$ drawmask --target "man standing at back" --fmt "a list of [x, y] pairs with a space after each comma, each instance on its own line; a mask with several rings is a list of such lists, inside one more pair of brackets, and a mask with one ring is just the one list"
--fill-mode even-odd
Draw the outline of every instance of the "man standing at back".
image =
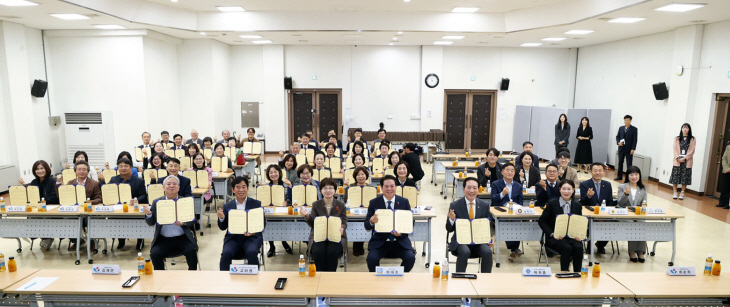
[[633, 165], [633, 155], [636, 148], [638, 136], [638, 129], [634, 126], [631, 125], [632, 120], [632, 116], [626, 115], [624, 118], [624, 126], [620, 127], [616, 136], [616, 141], [618, 145], [618, 159], [617, 176], [613, 180], [619, 181], [623, 180], [623, 167], [624, 157], [626, 160], [627, 168]]
[[407, 162], [411, 172], [414, 181], [417, 182], [421, 180], [424, 176], [424, 172], [421, 166], [419, 155], [416, 151], [416, 144], [412, 143], [407, 143], [404, 148], [402, 159], [403, 161]]

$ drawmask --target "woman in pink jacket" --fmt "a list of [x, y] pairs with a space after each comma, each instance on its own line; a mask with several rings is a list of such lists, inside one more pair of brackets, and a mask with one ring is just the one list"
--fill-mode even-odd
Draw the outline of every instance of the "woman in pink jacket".
[[[673, 167], [669, 182], [673, 185], [673, 199], [678, 199], [682, 200], [687, 186], [691, 185], [692, 173], [693, 157], [696, 145], [696, 139], [693, 137], [690, 124], [684, 123], [681, 128], [679, 136], [675, 138], [673, 148]], [[682, 190], [678, 195], [677, 191], [677, 186], [682, 184]]]

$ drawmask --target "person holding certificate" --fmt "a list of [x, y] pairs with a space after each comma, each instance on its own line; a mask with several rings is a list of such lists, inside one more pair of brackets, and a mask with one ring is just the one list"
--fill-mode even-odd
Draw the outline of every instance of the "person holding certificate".
[[[560, 198], [551, 200], [546, 205], [539, 219], [538, 223], [544, 234], [545, 238], [545, 246], [549, 247], [559, 252], [561, 256], [561, 271], [566, 273], [569, 272], [571, 261], [572, 259], [573, 269], [574, 272], [580, 272], [584, 253], [582, 240], [586, 238], [588, 219], [583, 217], [577, 218], [581, 215], [583, 207], [578, 201], [573, 200], [573, 196], [575, 191], [575, 183], [571, 180], [564, 180], [559, 183], [560, 193]], [[562, 220], [568, 220], [567, 226]], [[576, 218], [569, 216], [573, 214]]]
[[[513, 204], [522, 205], [523, 203], [523, 198], [522, 185], [519, 183], [514, 181], [515, 171], [515, 165], [506, 162], [502, 167], [502, 179], [492, 182], [491, 191], [491, 197], [492, 205], [507, 207], [511, 201]], [[511, 250], [511, 251], [508, 261], [513, 262], [524, 253], [519, 249], [520, 241], [505, 241], [507, 248]]]
[[[126, 183], [130, 185], [133, 200], [135, 197], [140, 204], [144, 204], [148, 203], [147, 194], [144, 180], [138, 177], [133, 175], [132, 161], [126, 158], [122, 158], [117, 161], [117, 168], [119, 173], [120, 174], [109, 179], [108, 183], [113, 184]], [[120, 237], [117, 249], [124, 248], [126, 240]], [[137, 247], [140, 251], [143, 246], [143, 239], [141, 244], [138, 240]], [[103, 180], [101, 183], [105, 183]]]
[[[214, 149], [215, 147], [212, 157], [218, 157], [222, 158], [226, 157], [225, 152], [225, 147], [223, 143], [216, 143]], [[227, 165], [224, 172], [227, 173], [233, 172], [233, 168], [232, 163], [230, 158], [225, 160], [227, 160]]]
[[[88, 163], [88, 156], [86, 152], [84, 151], [77, 151], [74, 155], [73, 161], [72, 163], [66, 162], [64, 169], [69, 169], [73, 166], [78, 162], [83, 161]], [[97, 172], [96, 171], [93, 167], [89, 166], [88, 167], [88, 177], [97, 180], [98, 176]], [[61, 182], [67, 182], [72, 179], [63, 179], [62, 175], [60, 173], [57, 177], [57, 182], [60, 176], [61, 180]]]
[[407, 162], [403, 161], [399, 161], [394, 167], [397, 177], [397, 185], [403, 187], [408, 186], [412, 187], [416, 187], [416, 182], [409, 178], [408, 177], [410, 173], [410, 169]]
[[[314, 160], [314, 169], [318, 170], [319, 171], [326, 170], [331, 172], [331, 168], [325, 166], [324, 163], [326, 159], [325, 154], [325, 153], [320, 151], [320, 152], [315, 153]], [[329, 151], [330, 146], [327, 146], [327, 150]]]
[[[333, 272], [337, 270], [337, 263], [338, 259], [346, 249], [347, 245], [347, 238], [345, 230], [347, 226], [347, 220], [345, 204], [338, 200], [334, 199], [334, 195], [337, 188], [336, 182], [331, 178], [326, 178], [321, 181], [321, 192], [323, 199], [317, 200], [311, 205], [311, 209], [300, 209], [299, 214], [304, 215], [306, 223], [312, 228], [309, 239], [309, 245], [311, 248], [311, 253], [318, 271]], [[302, 165], [300, 169], [304, 168], [309, 165]]]
[[158, 140], [158, 142], [163, 144], [165, 149], [170, 148], [175, 144], [173, 142], [169, 140], [169, 137], [170, 135], [168, 131], [163, 131], [162, 130], [161, 135], [162, 140]]
[[[617, 207], [623, 208], [626, 207], [636, 207], [647, 201], [647, 190], [641, 179], [641, 170], [636, 166], [629, 166], [626, 171], [628, 182], [620, 184], [618, 188], [618, 193]], [[645, 261], [644, 255], [646, 252], [647, 245], [646, 241], [627, 241], [628, 249], [630, 253], [630, 261], [635, 263], [638, 262], [644, 263]]]
[[[180, 163], [179, 159], [175, 158], [170, 158], [167, 163], [167, 170], [168, 176], [174, 176], [178, 177], [180, 183], [179, 188], [179, 193], [180, 197], [192, 197], [192, 191], [191, 182], [189, 178], [182, 176], [182, 173], [180, 171]], [[162, 184], [166, 177], [157, 179], [157, 183]]]
[[[263, 244], [263, 236], [261, 231], [251, 232], [251, 230], [263, 230], [264, 226], [263, 211], [259, 209], [253, 212], [252, 209], [261, 208], [261, 203], [260, 201], [247, 197], [249, 185], [249, 177], [244, 175], [236, 177], [232, 180], [231, 184], [235, 199], [227, 203], [217, 211], [218, 221], [218, 226], [221, 230], [226, 231], [219, 267], [221, 271], [228, 271], [233, 259], [239, 259], [243, 257], [247, 260], [249, 265], [259, 265], [258, 254], [259, 250]], [[237, 220], [238, 215], [246, 218]], [[230, 215], [231, 211], [236, 215]]]
[[[486, 219], [494, 222], [494, 218], [490, 212], [490, 206], [488, 202], [477, 198], [479, 190], [479, 184], [477, 179], [472, 177], [468, 177], [463, 181], [463, 186], [465, 197], [451, 203], [446, 224], [446, 228], [447, 232], [454, 232], [448, 247], [451, 252], [457, 256], [456, 272], [465, 272], [467, 265], [468, 259], [473, 255], [481, 257], [480, 273], [491, 273], [492, 269], [492, 253], [493, 241], [491, 237], [493, 224], [489, 222], [481, 223], [472, 223], [475, 221]], [[460, 228], [468, 233], [467, 239], [460, 240], [463, 236], [457, 236], [457, 231]], [[457, 220], [460, 220], [459, 224], [465, 223], [465, 228], [457, 224]], [[479, 234], [488, 234], [480, 239]], [[484, 226], [488, 228], [477, 229]]]
[[[326, 158], [342, 158], [341, 153], [340, 151], [340, 155], [336, 155], [337, 147], [335, 144], [330, 142], [331, 143], [327, 143], [324, 148], [326, 153]], [[316, 158], [316, 153], [315, 156]]]
[[[350, 169], [356, 170], [358, 168], [363, 168], [369, 171], [369, 167], [365, 165], [365, 159], [363, 153], [358, 153], [360, 154], [354, 154], [352, 157], [353, 168]], [[348, 178], [344, 178], [344, 185], [350, 185], [350, 179]], [[346, 169], [342, 169], [341, 172], [346, 173]], [[355, 177], [354, 170], [353, 172], [353, 177]]]
[[[299, 178], [297, 175], [297, 165], [296, 158], [291, 154], [287, 154], [282, 161], [279, 162], [279, 167], [281, 168], [283, 177], [282, 178], [284, 185], [290, 188], [291, 187], [299, 184]], [[288, 197], [287, 200], [291, 200]]]
[[[290, 190], [291, 186], [287, 186], [282, 179], [282, 171], [280, 167], [276, 164], [270, 164], [265, 170], [266, 179], [268, 180], [268, 186], [279, 185], [284, 186], [285, 190], [285, 199], [289, 199], [291, 197], [287, 195]], [[268, 241], [269, 245], [269, 249], [267, 252], [267, 257], [273, 257], [275, 254], [275, 248], [274, 241]], [[285, 250], [289, 254], [293, 254], [292, 249], [286, 241], [282, 241], [281, 243]], [[289, 203], [285, 202], [284, 207]], [[263, 184], [261, 181], [260, 183], [262, 186]]]
[[189, 157], [194, 157], [197, 153], [201, 152], [197, 144], [188, 144], [186, 148], [186, 156]]
[[[384, 141], [380, 143], [378, 150], [380, 155], [378, 156], [375, 157], [377, 158], [381, 158], [387, 161], [388, 157], [388, 154], [390, 150], [390, 143], [388, 140], [384, 140]], [[373, 153], [375, 152], [374, 150]]]
[[[585, 206], [600, 206], [604, 200], [607, 206], [615, 206], [613, 195], [612, 186], [610, 182], [602, 180], [604, 173], [604, 166], [600, 163], [593, 163], [591, 166], [592, 179], [581, 182], [579, 186], [580, 188], [580, 202]], [[601, 254], [605, 254], [605, 247], [608, 243], [608, 241], [598, 241], [596, 244], [596, 253]]]
[[192, 129], [191, 132], [191, 138], [189, 139], [185, 142], [188, 147], [190, 146], [188, 145], [194, 144], [197, 146], [201, 146], [204, 144], [203, 143], [202, 139], [199, 138], [199, 134], [196, 129]]
[[[140, 172], [143, 170], [136, 167], [134, 167], [134, 163], [132, 157], [130, 153], [126, 151], [121, 151], [123, 152], [120, 152], [117, 158], [117, 164], [122, 158], [129, 160], [131, 164], [131, 175], [135, 177], [138, 177], [138, 171]], [[98, 172], [98, 178], [100, 183], [104, 184], [109, 178], [105, 179], [103, 175], [103, 170], [102, 172]], [[106, 162], [105, 164], [105, 168], [107, 169], [111, 169], [110, 163]], [[117, 165], [117, 167], [112, 168], [118, 172], [119, 172], [119, 169]]]
[[[49, 164], [43, 160], [39, 160], [34, 163], [32, 168], [35, 179], [32, 180], [29, 185], [38, 187], [40, 199], [45, 199], [47, 204], [59, 204], [59, 199], [56, 188], [56, 180], [53, 178]], [[41, 242], [41, 248], [47, 248], [53, 243], [54, 239], [50, 238], [44, 238]], [[21, 177], [18, 182], [22, 185], [27, 185]]]
[[[347, 185], [347, 182], [350, 182], [349, 178], [345, 178], [346, 185], [346, 189], [349, 189], [351, 187], [363, 187], [368, 185], [367, 181], [369, 177], [369, 172], [366, 167], [360, 166], [361, 167], [356, 167], [352, 173], [353, 180], [351, 185]], [[364, 242], [353, 242], [353, 256], [357, 256], [364, 255]], [[344, 197], [344, 201], [347, 202], [348, 200], [348, 195], [347, 190]]]
[[[305, 187], [305, 188], [310, 185], [314, 186], [318, 191], [320, 191], [321, 182], [312, 179], [313, 169], [310, 165], [306, 164], [300, 165], [297, 169], [297, 173], [299, 184]], [[322, 193], [318, 192], [316, 198], [317, 200], [322, 199]], [[297, 205], [301, 206], [305, 204], [301, 202]], [[311, 206], [313, 204], [307, 204]]]
[[181, 134], [175, 134], [173, 137], [174, 144], [176, 144], [171, 148], [174, 150], [181, 150], [185, 151], [186, 150], [186, 146], [183, 143], [183, 138]]
[[[143, 210], [145, 214], [145, 220], [148, 225], [156, 227], [150, 251], [150, 257], [155, 270], [165, 270], [164, 259], [169, 257], [176, 256], [181, 254], [185, 256], [188, 266], [188, 270], [197, 270], [197, 254], [198, 246], [195, 238], [191, 230], [193, 228], [194, 218], [189, 221], [181, 222], [178, 220], [187, 220], [180, 217], [180, 212], [177, 212], [177, 218], [172, 217], [173, 223], [169, 224], [160, 224], [159, 221], [170, 219], [167, 215], [162, 215], [162, 211], [158, 212], [157, 207], [158, 202], [165, 200], [172, 200], [177, 201], [179, 197], [178, 193], [180, 185], [180, 182], [177, 176], [167, 176], [163, 183], [165, 195], [153, 201], [150, 207], [145, 206]], [[169, 214], [166, 210], [165, 214]]]
[[[143, 161], [143, 169], [152, 169], [157, 170], [164, 169], [166, 168], [164, 164], [163, 157], [164, 153], [160, 154], [155, 152], [152, 155], [149, 159], [149, 160], [145, 157]], [[157, 179], [154, 177], [156, 172], [152, 172], [152, 179]]]
[[[408, 199], [395, 195], [397, 178], [386, 174], [382, 179], [380, 184], [384, 195], [370, 201], [364, 225], [366, 230], [372, 230], [372, 236], [369, 242], [368, 255], [366, 260], [368, 268], [370, 272], [375, 272], [376, 267], [380, 265], [381, 258], [402, 258], [401, 266], [403, 266], [405, 272], [409, 272], [413, 267], [415, 262], [415, 255], [409, 238], [407, 233], [402, 233], [398, 230], [409, 230], [412, 234], [413, 224], [412, 214], [410, 220], [405, 219], [403, 220], [396, 218], [400, 215], [395, 212], [406, 210], [409, 214], [411, 209]], [[382, 222], [375, 210], [388, 209], [380, 212], [385, 213], [389, 211], [388, 216], [383, 216]], [[380, 232], [382, 226], [385, 229], [392, 229], [388, 232]], [[377, 225], [380, 223], [384, 225]]]
[[360, 142], [356, 141], [352, 146], [352, 150], [351, 151], [350, 156], [354, 156], [356, 154], [365, 154], [365, 148], [362, 142]]
[[[89, 176], [89, 170], [90, 168], [87, 162], [82, 160], [77, 162], [74, 166], [74, 170], [77, 178], [67, 182], [67, 185], [79, 185], [84, 187], [86, 197], [90, 199], [93, 206], [102, 203], [102, 196], [100, 186], [98, 182]], [[71, 239], [71, 243], [68, 247], [69, 252], [76, 249], [76, 239]], [[92, 249], [95, 249], [94, 241], [92, 239]], [[84, 227], [86, 227], [87, 222], [84, 220]], [[83, 244], [84, 240], [82, 240], [82, 246]]]

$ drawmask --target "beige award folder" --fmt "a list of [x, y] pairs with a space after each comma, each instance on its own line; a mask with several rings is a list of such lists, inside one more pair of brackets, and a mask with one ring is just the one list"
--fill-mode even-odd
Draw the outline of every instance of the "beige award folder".
[[190, 171], [183, 171], [182, 173], [183, 177], [188, 178], [191, 182], [190, 184], [192, 188], [194, 188], [198, 187], [197, 180], [197, 171], [193, 170], [188, 170]]
[[388, 161], [382, 158], [377, 158], [377, 157], [373, 159], [372, 170], [373, 170], [373, 174], [382, 174], [384, 171], [384, 167], [387, 162]]
[[112, 178], [113, 177], [118, 175], [118, 171], [113, 169], [104, 169], [102, 172], [103, 177], [106, 182], [110, 181]]
[[229, 158], [230, 159], [235, 159], [235, 156], [237, 152], [237, 148], [233, 147], [226, 147], [224, 152], [225, 156]]
[[285, 190], [283, 186], [279, 185], [270, 185], [266, 184], [257, 187], [256, 192], [257, 198], [262, 204], [262, 206], [267, 206], [271, 205], [280, 207], [285, 206]]
[[411, 207], [417, 207], [417, 203], [418, 191], [415, 187], [407, 186], [404, 187], [398, 186], [396, 188], [396, 195], [403, 197], [409, 200]]
[[336, 148], [334, 154], [335, 156], [340, 157], [341, 155], [341, 150], [338, 148]]
[[394, 170], [391, 168], [387, 168], [389, 169], [384, 170], [384, 176], [386, 175], [390, 175], [396, 177], [395, 174]]
[[[343, 180], [348, 179], [349, 179], [351, 183], [356, 181], [353, 177], [354, 168], [350, 168], [345, 170]], [[371, 183], [371, 177], [370, 175], [366, 181], [367, 185]]]
[[[147, 169], [143, 171], [143, 178], [145, 182], [145, 185], [153, 184], [153, 183], [157, 183], [157, 180], [162, 179], [163, 179], [169, 175], [165, 169]], [[153, 181], [150, 175], [150, 174], [154, 172], [156, 176], [156, 179], [152, 182]]]
[[192, 158], [190, 157], [185, 156], [178, 158], [180, 161], [180, 170], [186, 170], [192, 168]]
[[312, 178], [315, 180], [320, 181], [325, 178], [331, 178], [332, 176], [331, 177], [332, 172], [329, 170], [324, 169], [320, 170], [314, 169], [313, 170]]
[[68, 183], [68, 182], [77, 178], [75, 172], [73, 168], [69, 168], [71, 169], [65, 169], [62, 171], [62, 175], [63, 181], [61, 184], [64, 185]]
[[377, 197], [377, 190], [375, 187], [367, 186], [353, 186], [348, 188], [347, 192], [348, 194], [348, 199], [350, 202], [352, 207], [368, 207], [371, 200]]
[[292, 188], [292, 203], [300, 206], [304, 205], [307, 206], [311, 206], [318, 198], [318, 192], [316, 186], [309, 184], [311, 185], [297, 185]]
[[138, 162], [142, 162], [144, 157], [144, 152], [148, 153], [147, 154], [147, 157], [151, 157], [151, 147], [147, 147], [143, 148], [136, 147], [135, 150], [135, 158], [137, 161]]
[[399, 210], [379, 209], [374, 212], [378, 215], [378, 221], [375, 225], [375, 231], [381, 233], [388, 233], [395, 231], [404, 234], [409, 234], [413, 232], [413, 213], [409, 210]]
[[61, 206], [71, 206], [80, 205], [84, 203], [86, 199], [86, 191], [84, 186], [80, 185], [64, 185], [58, 187], [59, 198], [59, 202]]
[[228, 157], [212, 157], [211, 160], [211, 168], [213, 172], [225, 172], [228, 168]]
[[576, 238], [580, 238], [581, 240], [585, 240], [587, 236], [588, 222], [588, 218], [580, 215], [566, 214], [561, 214], [556, 217], [554, 232], [553, 236], [556, 238], [561, 237]]
[[302, 165], [306, 164], [307, 158], [305, 154], [296, 154], [298, 155], [294, 155], [297, 163], [297, 165]]
[[102, 193], [102, 201], [104, 205], [112, 205], [124, 203], [128, 203], [132, 198], [131, 188], [129, 184], [124, 183], [116, 184], [112, 183], [102, 185], [101, 189]]
[[304, 149], [307, 160], [307, 161], [312, 162], [314, 161], [315, 150], [311, 148]]
[[485, 218], [480, 219], [475, 219], [470, 221], [469, 219], [456, 219], [455, 223], [456, 239], [458, 244], [464, 244], [468, 245], [473, 244], [487, 244], [491, 242], [491, 228], [489, 219]]
[[260, 142], [244, 142], [243, 147], [243, 153], [246, 154], [261, 154], [262, 152], [262, 143]]
[[316, 216], [313, 223], [313, 230], [314, 234], [313, 239], [314, 242], [322, 242], [327, 241], [340, 243], [342, 236], [340, 232], [340, 228], [342, 227], [342, 220], [340, 217], [328, 216]]
[[172, 149], [165, 149], [163, 153], [169, 157], [174, 157], [175, 151]]
[[37, 186], [9, 186], [10, 200], [10, 205], [17, 206], [23, 206], [28, 204], [35, 205], [40, 203], [40, 197], [39, 190]]
[[174, 147], [174, 143], [173, 142], [170, 142], [166, 143], [161, 143], [163, 146], [164, 150], [166, 150]]
[[333, 173], [339, 173], [341, 170], [342, 162], [340, 158], [327, 158], [324, 165], [329, 168], [330, 168]]
[[264, 212], [262, 207], [249, 210], [230, 210], [228, 213], [228, 232], [232, 234], [258, 233], [264, 231]]
[[174, 152], [174, 157], [180, 159], [181, 157], [185, 157], [185, 150], [181, 149], [176, 149]]
[[151, 184], [147, 186], [148, 200], [148, 202], [152, 203], [155, 200], [160, 198], [164, 196], [164, 190], [162, 184]]
[[207, 159], [211, 159], [213, 151], [211, 150], [213, 149], [203, 149], [203, 153], [205, 158]]
[[155, 205], [157, 224], [164, 225], [174, 224], [176, 221], [182, 223], [193, 221], [195, 220], [194, 201], [192, 197], [178, 198], [177, 201], [168, 199], [164, 200], [159, 200]]

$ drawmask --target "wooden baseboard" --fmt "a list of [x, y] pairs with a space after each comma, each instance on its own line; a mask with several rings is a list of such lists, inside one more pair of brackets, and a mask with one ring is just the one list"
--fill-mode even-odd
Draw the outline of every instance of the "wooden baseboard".
[[[666, 188], [671, 190], [673, 189], [673, 185], [667, 184], [659, 181], [658, 178], [655, 178], [650, 176], [649, 179], [651, 181], [657, 182], [659, 187]], [[701, 192], [690, 189], [685, 189], [685, 192], [691, 194], [699, 196], [703, 196], [706, 194], [703, 192]]]

